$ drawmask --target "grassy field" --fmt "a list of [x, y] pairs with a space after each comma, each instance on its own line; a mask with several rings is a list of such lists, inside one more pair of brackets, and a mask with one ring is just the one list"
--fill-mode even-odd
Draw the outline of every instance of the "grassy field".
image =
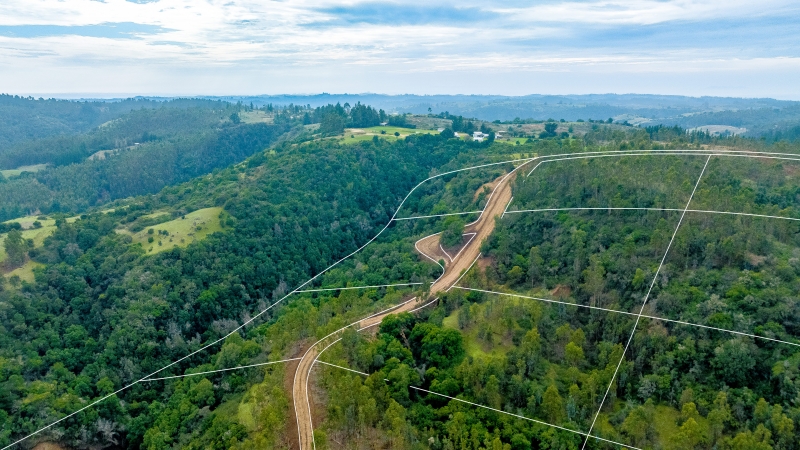
[[15, 169], [0, 170], [0, 172], [6, 178], [19, 175], [23, 172], [37, 172], [46, 168], [48, 164], [37, 164], [39, 165], [22, 166]]
[[[501, 356], [506, 354], [512, 347], [511, 343], [504, 340], [501, 333], [494, 330], [490, 333], [494, 342], [490, 344], [484, 340], [478, 337], [481, 321], [474, 323], [463, 330], [459, 330], [458, 325], [458, 318], [460, 309], [455, 311], [443, 320], [443, 327], [458, 330], [462, 333], [464, 340], [464, 344], [466, 353], [473, 358], [482, 357]], [[482, 309], [483, 305], [478, 305], [478, 309]]]
[[[387, 126], [378, 126], [374, 127], [350, 129], [346, 129], [341, 142], [347, 144], [367, 140], [371, 140], [375, 136], [388, 139], [403, 139], [408, 136], [414, 134], [437, 134], [437, 130], [431, 130], [415, 129]], [[399, 136], [395, 136], [394, 133], [399, 133]], [[385, 134], [381, 134], [382, 130]]]
[[[219, 217], [223, 208], [216, 207], [198, 210], [188, 214], [181, 218], [148, 227], [137, 233], [132, 233], [128, 230], [118, 229], [118, 233], [128, 234], [132, 236], [134, 245], [139, 242], [148, 254], [154, 254], [177, 247], [183, 247], [197, 240], [202, 240], [208, 235], [222, 230]], [[152, 234], [147, 233], [150, 229], [154, 230]], [[165, 214], [162, 212], [152, 214], [157, 215]], [[160, 231], [169, 235], [159, 234]], [[148, 242], [151, 237], [153, 242]]]
[[515, 138], [511, 137], [513, 138], [504, 138], [495, 140], [495, 142], [499, 143], [503, 143], [513, 145], [518, 145], [517, 142], [520, 145], [527, 143], [527, 141], [530, 139], [521, 137]]
[[[27, 216], [21, 218], [13, 219], [6, 222], [19, 222], [23, 228], [22, 235], [23, 239], [29, 239], [33, 240], [35, 248], [41, 247], [45, 239], [55, 232], [56, 228], [54, 219], [37, 220], [37, 216]], [[3, 243], [7, 234], [0, 234], [0, 263], [5, 260], [6, 255]], [[38, 220], [41, 224], [42, 228], [33, 228], [33, 223]], [[78, 216], [66, 219], [69, 223], [76, 221]]]
[[258, 110], [252, 111], [245, 111], [239, 112], [240, 120], [244, 123], [250, 124], [257, 123], [264, 123], [271, 124], [274, 122], [274, 118], [273, 114]]
[[5, 275], [6, 279], [9, 279], [14, 276], [18, 276], [21, 281], [34, 282], [34, 275], [33, 270], [38, 267], [44, 267], [43, 264], [28, 260], [23, 266], [22, 266], [6, 274]]

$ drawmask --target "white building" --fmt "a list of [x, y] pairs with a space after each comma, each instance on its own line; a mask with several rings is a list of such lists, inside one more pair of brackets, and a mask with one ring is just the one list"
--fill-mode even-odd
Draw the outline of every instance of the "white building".
[[473, 132], [473, 141], [482, 142], [488, 135], [480, 131], [477, 131]]

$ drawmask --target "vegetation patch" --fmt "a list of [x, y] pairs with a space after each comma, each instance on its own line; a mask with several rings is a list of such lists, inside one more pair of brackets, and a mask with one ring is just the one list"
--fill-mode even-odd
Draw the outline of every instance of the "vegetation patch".
[[36, 164], [32, 165], [22, 166], [15, 169], [0, 170], [0, 174], [6, 178], [17, 176], [25, 172], [34, 173], [47, 168], [48, 164]]
[[5, 277], [11, 284], [13, 286], [19, 282], [24, 281], [29, 283], [33, 283], [35, 278], [34, 275], [34, 269], [44, 267], [44, 264], [43, 264], [30, 260], [23, 265], [6, 274]]
[[[19, 223], [21, 227], [20, 233], [22, 238], [28, 245], [30, 249], [41, 248], [44, 243], [44, 240], [55, 232], [56, 228], [55, 224], [57, 220], [48, 218], [44, 216], [28, 216], [7, 221], [6, 224], [15, 223]], [[0, 264], [4, 262], [6, 258], [5, 241], [7, 237], [8, 233], [0, 233]], [[78, 220], [78, 216], [65, 219], [68, 223], [72, 223]]]
[[375, 136], [388, 139], [404, 139], [408, 136], [418, 134], [438, 134], [437, 130], [423, 130], [392, 126], [376, 126], [372, 127], [345, 129], [344, 136], [341, 140], [342, 143], [348, 144], [362, 141], [371, 140]]
[[[195, 241], [205, 239], [208, 235], [224, 230], [220, 219], [226, 215], [221, 207], [213, 207], [198, 210], [175, 219], [147, 227], [137, 232], [133, 232], [126, 229], [118, 229], [117, 232], [131, 235], [133, 244], [141, 244], [147, 254], [154, 254], [177, 247], [184, 247]], [[152, 218], [164, 217], [164, 213], [160, 213]]]

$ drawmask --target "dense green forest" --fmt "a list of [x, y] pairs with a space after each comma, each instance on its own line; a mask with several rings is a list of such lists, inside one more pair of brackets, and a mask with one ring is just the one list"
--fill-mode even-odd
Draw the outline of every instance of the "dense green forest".
[[[796, 424], [800, 416], [797, 378], [798, 346], [643, 318], [593, 430], [594, 435], [643, 448], [796, 448]], [[462, 347], [469, 351], [454, 370], [426, 372], [423, 387], [450, 395], [463, 392], [467, 399], [575, 430], [588, 431], [633, 325], [633, 316], [521, 298], [458, 290], [446, 299], [448, 318], [432, 317], [427, 323], [461, 330]], [[470, 287], [637, 313], [678, 220], [678, 212], [605, 211], [509, 213], [484, 248], [492, 263], [464, 278]], [[688, 213], [653, 289], [645, 314], [758, 335], [796, 343], [799, 331], [796, 291], [800, 229], [794, 221]], [[514, 210], [562, 207], [624, 207], [683, 208], [706, 158], [624, 157], [613, 161], [577, 161], [546, 164], [516, 183]], [[736, 158], [712, 158], [692, 204], [699, 209], [763, 212], [798, 217], [794, 162], [777, 163]], [[577, 435], [536, 426], [467, 408], [459, 419], [478, 434], [477, 442], [492, 442], [495, 436], [512, 444], [518, 433], [546, 448], [573, 448], [583, 440]], [[442, 400], [426, 396], [407, 404], [412, 422], [450, 414], [451, 420], [430, 435], [445, 447], [476, 439], [452, 427], [454, 404], [440, 410]], [[412, 368], [429, 363], [414, 356]], [[589, 445], [603, 447], [602, 443], [589, 439]]]
[[[47, 267], [37, 274], [36, 283], [0, 292], [3, 320], [2, 390], [3, 442], [33, 430], [92, 399], [135, 380], [236, 327], [241, 320], [284, 296], [290, 289], [364, 243], [386, 223], [404, 195], [434, 168], [442, 168], [471, 150], [471, 144], [429, 136], [391, 144], [381, 140], [345, 147], [328, 140], [297, 145], [285, 143], [242, 164], [165, 190], [155, 196], [116, 206], [112, 213], [93, 213], [74, 223], [59, 221], [57, 230], [33, 256]], [[194, 440], [196, 447], [207, 447], [226, 416], [203, 413], [232, 395], [241, 395], [246, 386], [244, 379], [198, 402], [152, 384], [139, 384], [109, 403], [67, 421], [56, 436], [73, 443], [123, 443], [128, 446], [159, 448], [180, 438]], [[209, 204], [221, 205], [230, 216], [225, 231], [193, 245], [148, 257], [123, 234], [115, 233], [116, 228], [160, 208], [170, 207], [176, 216]], [[285, 313], [278, 307], [263, 317], [269, 323], [276, 317], [297, 321], [295, 307], [304, 321], [320, 313], [315, 322], [290, 325], [282, 344], [262, 338], [280, 326], [249, 330], [244, 348], [233, 350], [240, 360], [283, 353], [293, 341], [328, 323], [333, 315], [349, 311], [352, 316], [370, 305], [374, 292], [360, 301], [344, 300], [340, 309], [326, 303], [326, 297], [293, 300]], [[375, 278], [429, 279], [438, 267], [416, 261], [408, 244], [385, 242], [369, 249], [369, 271], [358, 265], [365, 281]], [[223, 367], [232, 361], [205, 352], [169, 370], [174, 374], [203, 363]], [[159, 422], [175, 414], [181, 402], [191, 402], [195, 412], [179, 416], [186, 423], [159, 431]], [[331, 281], [359, 282], [359, 276], [331, 271]], [[388, 258], [381, 273], [379, 259]]]
[[[129, 99], [118, 101], [77, 101], [23, 97], [4, 94], [0, 94], [0, 168], [8, 168], [7, 164], [14, 159], [6, 159], [5, 153], [13, 150], [15, 145], [27, 141], [61, 135], [71, 135], [86, 132], [131, 111], [146, 108], [178, 108], [195, 107], [203, 105], [216, 105], [217, 109], [222, 102], [191, 99], [172, 100], [168, 102], [140, 99]], [[23, 163], [12, 166], [15, 167], [31, 163]]]
[[[0, 285], [0, 444], [7, 444], [222, 337], [373, 237], [389, 220], [410, 189], [429, 176], [469, 166], [536, 155], [627, 148], [677, 148], [719, 143], [740, 148], [769, 148], [762, 142], [691, 135], [672, 129], [621, 131], [600, 126], [583, 136], [556, 136], [517, 145], [466, 142], [434, 135], [418, 135], [391, 142], [378, 138], [349, 145], [305, 133], [274, 143], [280, 134], [305, 120], [301, 108], [277, 112], [274, 125], [246, 124], [227, 109], [216, 131], [181, 144], [164, 136], [141, 145], [152, 160], [171, 145], [228, 167], [208, 173], [211, 165], [180, 178], [154, 181], [140, 191], [119, 191], [96, 203], [109, 202], [72, 220], [55, 213], [55, 232], [41, 247], [21, 249], [22, 257], [39, 262], [35, 281]], [[587, 431], [634, 323], [630, 316], [455, 289], [426, 313], [388, 318], [374, 337], [350, 333], [322, 359], [373, 374], [368, 379], [326, 366], [319, 381], [329, 394], [316, 444], [321, 448], [391, 448], [480, 449], [580, 448], [582, 436], [410, 389], [410, 385], [577, 430]], [[604, 438], [648, 448], [793, 448], [798, 412], [797, 352], [786, 346], [647, 319], [642, 322], [593, 433]], [[677, 212], [508, 213], [484, 247], [487, 262], [465, 276], [462, 285], [629, 311], [641, 301], [679, 217]], [[278, 366], [139, 383], [25, 442], [55, 441], [75, 447], [172, 448], [285, 448], [291, 445], [290, 403], [284, 367]], [[794, 222], [766, 223], [762, 219], [688, 216], [656, 288], [648, 314], [791, 340], [797, 333], [795, 228]], [[513, 210], [571, 206], [684, 207], [705, 159], [663, 156], [545, 164], [515, 184]], [[292, 295], [224, 342], [158, 373], [161, 377], [284, 359], [296, 354], [301, 344], [421, 291], [424, 287], [316, 292]], [[442, 269], [414, 254], [414, 241], [451, 224], [447, 218], [396, 221], [377, 240], [306, 287], [354, 286], [433, 281]], [[713, 159], [692, 204], [703, 207], [794, 215], [796, 187], [792, 166]], [[483, 207], [488, 183], [513, 166], [506, 164], [434, 178], [409, 197], [398, 217], [468, 211]], [[213, 206], [220, 207], [221, 232], [150, 256], [128, 233]], [[69, 171], [88, 184], [108, 172], [134, 183], [138, 168], [134, 160], [92, 173], [83, 168], [132, 156], [138, 149], [87, 164], [75, 164], [7, 181], [6, 185]], [[159, 190], [156, 194], [117, 200], [113, 198]], [[590, 440], [588, 448], [604, 448], [601, 441]]]
[[116, 199], [156, 192], [166, 186], [182, 182], [241, 161], [245, 158], [268, 147], [290, 128], [291, 124], [234, 123], [231, 119], [242, 107], [217, 101], [170, 101], [160, 108], [138, 109], [84, 134], [60, 136], [23, 142], [0, 154], [0, 167], [10, 168], [24, 165], [43, 164], [54, 166], [34, 173], [25, 173], [7, 180], [0, 179], [0, 221], [33, 213], [78, 212]]
[[166, 186], [185, 181], [240, 161], [258, 151], [264, 150], [277, 140], [288, 128], [282, 125], [250, 124], [231, 125], [225, 128], [209, 130], [200, 129], [193, 133], [182, 134], [166, 139], [138, 145], [131, 149], [97, 159], [27, 174], [0, 183], [0, 221], [33, 213], [78, 212], [116, 199], [156, 192]]

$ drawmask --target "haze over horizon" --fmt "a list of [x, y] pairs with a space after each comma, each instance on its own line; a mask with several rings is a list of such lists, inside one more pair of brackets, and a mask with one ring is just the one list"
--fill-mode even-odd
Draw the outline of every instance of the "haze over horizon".
[[631, 93], [703, 96], [762, 97], [800, 101], [800, 86], [796, 82], [800, 59], [800, 6], [788, 0], [769, 0], [756, 4], [742, 0], [627, 0], [547, 1], [531, 6], [526, 2], [486, 0], [432, 4], [419, 1], [396, 3], [291, 0], [286, 2], [157, 0], [9, 1], [0, 6], [0, 90], [14, 94], [72, 97], [239, 95], [335, 92], [372, 92], [390, 94], [488, 94], [507, 95], [546, 94]]

